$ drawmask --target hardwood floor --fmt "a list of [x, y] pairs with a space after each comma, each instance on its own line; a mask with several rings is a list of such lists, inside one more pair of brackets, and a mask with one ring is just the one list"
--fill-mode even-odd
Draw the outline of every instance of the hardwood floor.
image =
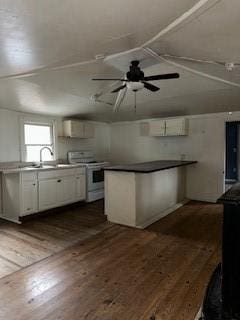
[[76, 207], [49, 215], [39, 216], [33, 219], [23, 222], [22, 226], [4, 220], [0, 220], [0, 278], [43, 259], [66, 248], [103, 230], [109, 226], [103, 213], [103, 203], [102, 201]]
[[201, 304], [205, 287], [211, 273], [219, 260], [222, 209], [220, 205], [216, 205], [191, 202], [145, 230], [140, 230], [114, 225], [88, 239], [57, 253], [50, 257], [5, 277], [0, 280], [0, 319], [17, 320], [77, 320], [81, 319], [104, 320], [193, 320]]

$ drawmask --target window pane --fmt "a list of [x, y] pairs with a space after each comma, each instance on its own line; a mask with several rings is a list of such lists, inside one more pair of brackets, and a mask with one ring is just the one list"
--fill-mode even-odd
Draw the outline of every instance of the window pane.
[[25, 144], [33, 144], [37, 145], [42, 144], [42, 145], [47, 144], [45, 145], [52, 144], [51, 137], [51, 126], [43, 125], [37, 125], [25, 124], [24, 127], [25, 140]]
[[[44, 147], [42, 146], [26, 146], [26, 161], [29, 162], [39, 162], [40, 160], [40, 150]], [[53, 156], [50, 154], [49, 150], [45, 149], [44, 149], [42, 153], [42, 157], [43, 161], [51, 161], [53, 160]], [[52, 147], [49, 148], [52, 150]]]

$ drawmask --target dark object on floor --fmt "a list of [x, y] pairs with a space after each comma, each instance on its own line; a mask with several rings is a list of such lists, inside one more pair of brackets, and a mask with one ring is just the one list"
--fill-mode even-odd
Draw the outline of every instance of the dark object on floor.
[[213, 273], [207, 288], [205, 297], [204, 299], [202, 312], [203, 314], [203, 320], [221, 320], [221, 264], [219, 264]]
[[218, 199], [218, 203], [222, 203], [224, 206], [222, 233], [222, 264], [217, 267], [212, 276], [207, 289], [203, 307], [203, 320], [240, 320], [240, 252], [239, 248], [240, 238], [240, 183], [236, 184]]

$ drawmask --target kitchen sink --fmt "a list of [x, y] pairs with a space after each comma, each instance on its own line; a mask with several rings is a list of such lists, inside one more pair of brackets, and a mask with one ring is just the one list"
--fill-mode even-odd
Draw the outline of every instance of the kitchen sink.
[[74, 165], [69, 164], [58, 164], [54, 167], [64, 168], [65, 167], [70, 167]]
[[56, 168], [64, 168], [73, 167], [77, 165], [71, 164], [58, 164], [54, 165], [50, 165], [36, 166], [32, 166], [27, 168], [36, 168], [41, 169]]
[[19, 167], [22, 168], [24, 170], [32, 170], [36, 169], [40, 170], [49, 169], [67, 168], [76, 167], [76, 165], [72, 164], [57, 164], [55, 165], [47, 165], [39, 166], [35, 166]]

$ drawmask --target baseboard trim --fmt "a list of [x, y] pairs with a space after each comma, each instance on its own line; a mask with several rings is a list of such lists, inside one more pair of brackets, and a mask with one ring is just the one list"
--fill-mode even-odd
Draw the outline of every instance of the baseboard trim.
[[192, 195], [188, 195], [188, 199], [192, 200], [197, 201], [207, 202], [216, 203], [217, 199], [222, 195], [220, 194], [190, 194]]
[[174, 211], [181, 207], [190, 201], [189, 199], [184, 199], [184, 200], [165, 210], [160, 212], [157, 216], [154, 217], [142, 224], [136, 226], [136, 228], [143, 229], [154, 223], [162, 218], [163, 218]]
[[21, 224], [22, 222], [16, 219], [13, 219], [5, 217], [1, 215], [0, 216], [1, 219], [9, 221], [14, 223]]
[[201, 307], [197, 314], [195, 318], [193, 319], [196, 320], [200, 320], [202, 315], [202, 312]]

